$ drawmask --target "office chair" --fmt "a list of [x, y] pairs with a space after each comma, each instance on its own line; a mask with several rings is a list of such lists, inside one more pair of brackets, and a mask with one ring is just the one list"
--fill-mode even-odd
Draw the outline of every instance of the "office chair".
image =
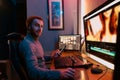
[[8, 44], [9, 48], [9, 52], [10, 60], [12, 64], [12, 65], [17, 73], [18, 73], [18, 75], [20, 79], [21, 80], [30, 80], [26, 70], [25, 67], [24, 65], [23, 67], [23, 62], [21, 61], [21, 57], [19, 53], [19, 45], [20, 41], [25, 37], [19, 33], [14, 33], [16, 32], [12, 33], [11, 33], [7, 35]]

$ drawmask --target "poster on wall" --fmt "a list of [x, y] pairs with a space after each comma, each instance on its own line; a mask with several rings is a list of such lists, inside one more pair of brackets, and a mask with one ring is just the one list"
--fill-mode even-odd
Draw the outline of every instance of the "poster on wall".
[[62, 5], [63, 1], [61, 0], [48, 0], [48, 3], [49, 7], [48, 5], [49, 13], [49, 30], [63, 30], [64, 29], [63, 22], [63, 6]]

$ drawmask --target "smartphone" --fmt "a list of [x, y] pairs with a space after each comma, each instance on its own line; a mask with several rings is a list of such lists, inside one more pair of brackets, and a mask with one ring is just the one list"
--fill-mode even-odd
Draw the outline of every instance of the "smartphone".
[[58, 56], [60, 56], [63, 51], [66, 47], [65, 45], [60, 51], [58, 54], [57, 52]]

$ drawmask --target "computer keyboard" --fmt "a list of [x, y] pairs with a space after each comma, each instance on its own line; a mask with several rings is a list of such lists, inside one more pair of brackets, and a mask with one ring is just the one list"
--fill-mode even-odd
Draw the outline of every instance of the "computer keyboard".
[[82, 56], [78, 55], [73, 55], [75, 56], [68, 56], [62, 57], [54, 58], [55, 68], [65, 68], [69, 67], [74, 68], [86, 68], [86, 69], [93, 65], [93, 64], [89, 62], [85, 63], [84, 62], [84, 58]]

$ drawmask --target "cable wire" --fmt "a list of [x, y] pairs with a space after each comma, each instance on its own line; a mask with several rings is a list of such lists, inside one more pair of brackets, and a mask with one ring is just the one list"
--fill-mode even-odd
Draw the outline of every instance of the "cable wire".
[[107, 72], [108, 68], [107, 67], [103, 75], [102, 75], [96, 80], [100, 80]]

